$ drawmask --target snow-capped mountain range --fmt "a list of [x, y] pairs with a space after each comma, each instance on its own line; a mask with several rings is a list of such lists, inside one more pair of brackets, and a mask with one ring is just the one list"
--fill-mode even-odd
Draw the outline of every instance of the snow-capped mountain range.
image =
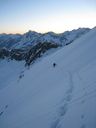
[[77, 38], [86, 33], [91, 30], [88, 28], [80, 28], [76, 30], [69, 31], [63, 32], [65, 33], [58, 34], [51, 32], [50, 32], [43, 34], [32, 31], [28, 31], [28, 32], [22, 35], [18, 34], [1, 34], [0, 37], [0, 45], [1, 49], [3, 46], [3, 48], [12, 49], [17, 49], [24, 48], [26, 49], [28, 47], [33, 46], [39, 43], [40, 42], [47, 42], [56, 43], [60, 45], [65, 45], [70, 43]]
[[18, 34], [1, 34], [0, 37], [0, 58], [5, 59], [3, 58], [13, 59], [21, 61], [21, 60], [25, 60], [25, 65], [29, 65], [34, 62], [37, 58], [39, 58], [45, 53], [49, 50], [55, 48], [56, 48], [67, 45], [71, 43], [78, 38], [90, 31], [90, 29], [88, 28], [80, 28], [76, 30], [69, 31], [63, 32], [65, 33], [58, 34], [51, 32], [50, 32], [43, 34], [32, 31], [30, 31], [22, 35]]
[[[85, 34], [68, 45], [60, 48], [49, 54], [29, 67], [28, 69], [24, 66], [25, 62], [23, 61], [8, 60], [6, 59], [0, 60], [0, 128], [96, 128], [96, 28], [92, 29]], [[39, 44], [39, 51], [42, 47], [46, 48], [45, 42], [44, 45]], [[31, 56], [33, 52], [30, 51]]]

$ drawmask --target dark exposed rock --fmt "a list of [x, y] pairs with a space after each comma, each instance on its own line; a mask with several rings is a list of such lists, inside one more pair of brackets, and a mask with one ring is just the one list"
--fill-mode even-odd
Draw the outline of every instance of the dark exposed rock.
[[33, 62], [38, 58], [42, 56], [42, 54], [43, 54], [48, 50], [52, 48], [56, 48], [60, 46], [58, 44], [54, 44], [49, 42], [40, 43], [42, 42], [39, 43], [35, 46], [30, 49], [26, 56], [26, 60], [25, 58], [26, 62], [26, 65], [29, 65]]
[[22, 49], [16, 49], [8, 50], [4, 48], [0, 49], [0, 58], [2, 59], [7, 58], [12, 60], [13, 59], [17, 60], [18, 61], [25, 60], [25, 66], [29, 66], [32, 62], [33, 64], [35, 60], [40, 57], [48, 50], [52, 48], [56, 48], [60, 46], [57, 44], [52, 43], [48, 42], [40, 43], [42, 42], [38, 43], [37, 45], [33, 46], [26, 50]]
[[4, 59], [4, 58], [9, 56], [9, 51], [8, 50], [3, 48], [4, 49], [0, 49], [0, 58]]

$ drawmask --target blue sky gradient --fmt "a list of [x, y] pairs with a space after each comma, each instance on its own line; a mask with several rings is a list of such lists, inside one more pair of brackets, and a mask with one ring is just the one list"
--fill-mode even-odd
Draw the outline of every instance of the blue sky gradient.
[[59, 33], [67, 30], [71, 30], [80, 27], [92, 27], [96, 26], [96, 0], [0, 0], [0, 33], [23, 33], [29, 30], [33, 30], [35, 31], [42, 32], [53, 31]]

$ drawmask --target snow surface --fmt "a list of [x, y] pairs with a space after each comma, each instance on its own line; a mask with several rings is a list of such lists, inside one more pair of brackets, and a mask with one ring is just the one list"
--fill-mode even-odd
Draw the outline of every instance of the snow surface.
[[5, 87], [14, 81], [18, 80], [18, 78], [22, 73], [25, 69], [24, 66], [24, 61], [19, 62], [19, 61], [4, 59], [6, 60], [0, 60], [0, 89], [4, 88]]
[[[43, 58], [41, 61], [31, 66], [29, 70], [25, 70], [22, 78], [17, 82], [17, 80], [12, 81], [7, 85], [0, 89], [0, 128], [96, 128], [96, 71], [96, 28], [95, 28], [89, 32], [75, 41], [71, 44], [60, 49], [56, 52]], [[2, 75], [0, 75], [0, 84], [6, 83], [5, 78], [3, 79]], [[0, 70], [5, 67], [6, 73], [8, 72], [7, 67], [0, 64]], [[53, 62], [57, 63], [55, 67], [53, 67]], [[15, 75], [15, 71], [14, 73], [10, 73], [10, 76]], [[18, 66], [15, 68], [18, 68], [19, 64]], [[1, 87], [4, 85], [0, 85]], [[7, 76], [6, 79], [7, 81]]]

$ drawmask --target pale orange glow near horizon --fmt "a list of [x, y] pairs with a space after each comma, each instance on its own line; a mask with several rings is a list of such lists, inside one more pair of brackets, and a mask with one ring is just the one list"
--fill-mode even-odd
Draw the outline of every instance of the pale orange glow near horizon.
[[[35, 0], [37, 1], [31, 0], [25, 0], [17, 1], [19, 0], [14, 0], [14, 3], [12, 0], [6, 1], [8, 0], [4, 0], [4, 1], [0, 2], [2, 6], [0, 6], [1, 8], [0, 12], [1, 16], [0, 23], [0, 33], [18, 33], [22, 34], [30, 30], [38, 32], [43, 33], [50, 31], [52, 31], [56, 33], [61, 33], [68, 30], [76, 29], [82, 27], [87, 27], [92, 28], [96, 26], [96, 11], [95, 7], [96, 3], [95, 0], [81, 0], [80, 2], [76, 0], [68, 0], [67, 2], [64, 0], [55, 0], [51, 1], [51, 0], [45, 2], [44, 0], [39, 0], [41, 1]], [[18, 4], [19, 1], [19, 6]]]

